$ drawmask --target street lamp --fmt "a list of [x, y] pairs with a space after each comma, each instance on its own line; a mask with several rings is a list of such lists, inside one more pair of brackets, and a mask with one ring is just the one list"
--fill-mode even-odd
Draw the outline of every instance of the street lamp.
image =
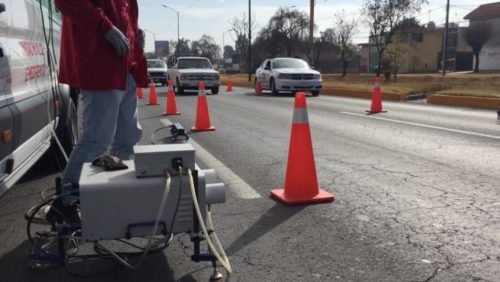
[[310, 28], [309, 34], [310, 48], [311, 48], [310, 52], [311, 56], [311, 65], [315, 66], [314, 65], [314, 14], [315, 4], [315, 0], [310, 0], [310, 21], [309, 30]]
[[179, 42], [179, 11], [176, 10], [164, 4], [162, 4], [162, 6], [171, 10], [177, 14], [177, 48], [175, 49], [179, 50], [179, 46], [178, 48]]
[[251, 57], [251, 53], [252, 49], [251, 50], [252, 39], [251, 28], [252, 24], [251, 17], [251, 0], [249, 0], [248, 3], [248, 46], [248, 82], [251, 82], [251, 61], [252, 61]]
[[153, 48], [155, 49], [153, 51], [155, 55], [155, 57], [157, 56], [156, 51], [156, 40], [155, 33], [145, 29], [141, 29], [144, 31], [149, 33], [153, 35], [154, 44]]

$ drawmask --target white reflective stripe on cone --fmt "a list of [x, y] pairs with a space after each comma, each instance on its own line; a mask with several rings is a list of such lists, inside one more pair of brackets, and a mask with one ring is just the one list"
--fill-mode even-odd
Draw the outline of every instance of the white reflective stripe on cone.
[[380, 88], [381, 84], [380, 86], [380, 82], [375, 82], [374, 87], [376, 88]]
[[200, 89], [198, 92], [198, 96], [206, 96], [205, 91], [205, 89]]
[[293, 124], [308, 124], [308, 116], [307, 109], [305, 108], [295, 108], [293, 114]]

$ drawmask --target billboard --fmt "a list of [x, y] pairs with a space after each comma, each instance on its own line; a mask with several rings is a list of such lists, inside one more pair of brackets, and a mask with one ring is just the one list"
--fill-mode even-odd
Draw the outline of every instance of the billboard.
[[169, 54], [169, 41], [163, 40], [165, 41], [155, 41], [155, 56], [158, 57], [167, 57]]

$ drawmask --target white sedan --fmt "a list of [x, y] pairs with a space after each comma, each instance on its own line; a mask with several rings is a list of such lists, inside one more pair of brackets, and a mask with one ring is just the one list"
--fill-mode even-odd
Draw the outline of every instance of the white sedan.
[[276, 58], [265, 60], [257, 70], [254, 83], [261, 82], [262, 89], [271, 91], [274, 96], [281, 91], [295, 92], [302, 91], [309, 91], [314, 96], [318, 96], [322, 87], [322, 78], [320, 72], [312, 69], [304, 60], [293, 58]]

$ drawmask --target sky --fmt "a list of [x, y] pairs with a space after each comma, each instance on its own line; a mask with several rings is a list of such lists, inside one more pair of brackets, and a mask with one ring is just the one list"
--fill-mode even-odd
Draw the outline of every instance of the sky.
[[[212, 36], [217, 44], [222, 46], [223, 40], [225, 45], [234, 45], [232, 32], [227, 31], [231, 28], [230, 20], [236, 17], [241, 18], [244, 14], [248, 19], [248, 0], [138, 0], [139, 6], [139, 25], [146, 30], [146, 51], [154, 51], [154, 40], [177, 40], [177, 13], [172, 10], [179, 11], [179, 37], [191, 40], [197, 40], [204, 34]], [[315, 31], [315, 36], [319, 35], [320, 31], [333, 27], [333, 16], [343, 11], [347, 17], [356, 19], [359, 25], [353, 39], [354, 43], [364, 43], [368, 41], [369, 31], [361, 16], [361, 10], [365, 0], [316, 0], [315, 17], [315, 23], [318, 27]], [[252, 14], [252, 19], [255, 23], [254, 34], [258, 33], [266, 24], [279, 7], [291, 7], [309, 13], [309, 0], [251, 0]], [[416, 16], [422, 24], [433, 21], [439, 26], [445, 24], [446, 0], [428, 0], [428, 4], [423, 5], [421, 10]], [[450, 0], [450, 22], [458, 22], [462, 26], [466, 26], [468, 22], [462, 18], [480, 5], [495, 2], [499, 0]], [[162, 3], [173, 9], [163, 8]]]

